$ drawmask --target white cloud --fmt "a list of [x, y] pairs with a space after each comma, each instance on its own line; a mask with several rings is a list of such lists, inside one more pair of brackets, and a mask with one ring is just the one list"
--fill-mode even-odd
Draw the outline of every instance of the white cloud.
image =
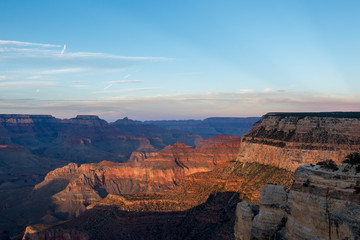
[[90, 86], [83, 84], [72, 84], [74, 85], [70, 85], [70, 87], [77, 88], [87, 88]]
[[[94, 91], [93, 94], [101, 94], [118, 93], [128, 93], [132, 92], [147, 91], [159, 89], [160, 88], [155, 87], [151, 87], [149, 88], [133, 88], [129, 89], [113, 90], [108, 90], [104, 89], [103, 91]], [[114, 99], [114, 97], [105, 97], [102, 99]], [[108, 85], [107, 87], [109, 87]]]
[[[102, 98], [84, 99], [56, 100], [22, 99], [2, 100], [0, 103], [0, 111], [11, 111], [35, 113], [43, 113], [71, 117], [77, 114], [85, 114], [92, 113], [114, 119], [116, 114], [123, 114], [135, 119], [173, 119], [196, 118], [205, 118], [211, 116], [260, 116], [268, 112], [291, 111], [360, 111], [360, 100], [358, 96], [348, 96], [336, 94], [330, 96], [317, 93], [287, 92], [276, 92], [272, 93], [254, 92], [246, 94], [230, 92], [226, 93], [215, 92], [210, 94], [205, 93], [184, 95], [158, 95], [145, 97], [143, 96], [127, 96], [123, 94], [118, 96]], [[112, 116], [106, 114], [112, 112]]]
[[35, 47], [52, 48], [57, 48], [61, 47], [61, 45], [51, 44], [36, 43], [28, 42], [16, 41], [4, 40], [0, 40], [0, 45], [12, 46], [21, 47], [31, 47], [35, 46]]
[[85, 68], [65, 68], [63, 69], [53, 69], [37, 72], [37, 74], [49, 75], [62, 74], [72, 73], [79, 72], [83, 72], [89, 70]]
[[8, 81], [4, 82], [0, 82], [0, 87], [16, 87], [27, 88], [33, 86], [53, 86], [59, 84], [56, 82], [46, 81]]
[[3, 80], [8, 80], [13, 79], [7, 76], [3, 75], [1, 76], [0, 77], [0, 81]]
[[27, 79], [34, 80], [46, 79], [49, 80], [49, 76], [41, 75], [35, 75], [27, 77]]
[[275, 92], [274, 91], [274, 90], [270, 88], [266, 88], [262, 91], [265, 93]]
[[[67, 45], [48, 44], [14, 41], [0, 40], [0, 70], [11, 69], [15, 68], [17, 73], [28, 75], [57, 74], [71, 73], [89, 70], [89, 69], [94, 70], [94, 73], [99, 74], [109, 73], [111, 71], [117, 71], [126, 69], [131, 66], [164, 61], [172, 60], [171, 58], [161, 57], [124, 56], [105, 53], [81, 52], [69, 52], [67, 49]], [[34, 66], [40, 70], [36, 73], [29, 72], [29, 69], [34, 69]], [[130, 75], [126, 75], [124, 79], [130, 78]]]
[[115, 81], [108, 81], [108, 83], [116, 84], [129, 83], [140, 83], [144, 81], [138, 80], [117, 80]]
[[250, 93], [255, 91], [252, 89], [240, 89], [239, 92], [242, 93]]
[[82, 52], [72, 52], [70, 53], [65, 54], [61, 57], [71, 59], [114, 59], [119, 60], [138, 61], [156, 61], [174, 60], [173, 58], [161, 57], [137, 57], [123, 56], [110, 54], [102, 53]]

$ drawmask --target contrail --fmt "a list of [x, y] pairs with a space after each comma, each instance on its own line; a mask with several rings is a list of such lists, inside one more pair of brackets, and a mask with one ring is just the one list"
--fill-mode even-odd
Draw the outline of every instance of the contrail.
[[111, 87], [113, 84], [111, 84], [107, 86], [103, 89], [105, 90]]
[[65, 44], [62, 50], [60, 55], [63, 55], [66, 49], [66, 45]]

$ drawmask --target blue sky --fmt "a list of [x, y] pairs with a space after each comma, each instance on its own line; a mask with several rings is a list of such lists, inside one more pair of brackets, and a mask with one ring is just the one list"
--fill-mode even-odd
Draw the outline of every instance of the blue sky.
[[165, 119], [200, 119], [213, 116], [259, 116], [271, 111], [360, 111], [360, 105], [360, 56], [360, 1], [279, 1], [186, 1], [24, 1], [0, 1], [0, 113], [16, 113], [51, 114], [57, 117], [69, 118], [79, 114], [95, 114], [110, 121], [127, 116], [138, 120]]

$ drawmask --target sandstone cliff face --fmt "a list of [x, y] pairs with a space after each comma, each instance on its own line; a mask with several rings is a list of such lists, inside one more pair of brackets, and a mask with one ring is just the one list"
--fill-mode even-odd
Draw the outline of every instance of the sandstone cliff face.
[[[260, 201], [260, 210], [259, 214], [253, 213], [248, 204], [244, 203], [238, 204], [237, 219], [235, 226], [235, 235], [237, 240], [252, 239], [287, 239], [292, 240], [321, 239], [360, 239], [360, 173], [356, 173], [355, 168], [347, 164], [343, 164], [337, 171], [328, 170], [319, 166], [304, 165], [298, 168], [295, 173], [295, 180], [289, 192], [281, 186], [269, 185], [261, 190]], [[251, 221], [251, 228], [248, 227]], [[241, 226], [248, 226], [245, 228]]]
[[239, 153], [238, 160], [244, 162], [257, 162], [295, 171], [297, 167], [302, 165], [332, 159], [339, 165], [348, 153], [360, 150], [360, 113], [270, 113], [263, 116], [260, 122], [255, 124], [251, 132], [243, 137]]
[[159, 191], [171, 188], [178, 184], [183, 177], [198, 172], [206, 172], [214, 169], [215, 167], [220, 166], [235, 160], [240, 142], [240, 137], [220, 136], [212, 140], [200, 149], [187, 146], [181, 143], [177, 143], [173, 146], [169, 146], [159, 152], [141, 153], [134, 153], [131, 161], [126, 163], [117, 163], [106, 161], [95, 164], [84, 164], [80, 166], [73, 163], [48, 173], [43, 182], [35, 186], [34, 191], [38, 191], [50, 184], [67, 181], [68, 183], [66, 188], [52, 196], [55, 207], [54, 216], [60, 217], [66, 215], [65, 219], [71, 217], [76, 216], [85, 210], [88, 205], [98, 201], [110, 194], [130, 194]]
[[[186, 176], [182, 180], [180, 184], [169, 190], [151, 193], [124, 195], [109, 194], [106, 198], [89, 206], [87, 210], [75, 219], [53, 226], [46, 226], [38, 231], [26, 234], [23, 239], [45, 239], [44, 237], [56, 233], [69, 232], [73, 229], [80, 231], [91, 239], [203, 239], [234, 239], [233, 231], [235, 219], [235, 208], [240, 199], [247, 199], [251, 202], [258, 203], [260, 189], [268, 183], [282, 184], [288, 187], [291, 185], [293, 173], [287, 170], [255, 163], [246, 163], [234, 162], [225, 166], [216, 168], [209, 172], [200, 172]], [[71, 234], [68, 239], [74, 239]]]

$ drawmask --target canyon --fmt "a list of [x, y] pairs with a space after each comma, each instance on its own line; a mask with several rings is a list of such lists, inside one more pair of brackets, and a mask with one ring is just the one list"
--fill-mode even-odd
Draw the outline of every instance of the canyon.
[[[72, 175], [66, 176], [69, 172], [64, 172], [63, 179], [55, 180], [43, 187], [34, 189], [35, 185], [41, 182], [50, 171], [66, 166], [72, 166], [77, 169], [81, 164], [92, 163], [89, 168], [94, 167], [94, 171], [87, 169], [82, 182], [92, 183], [89, 179], [95, 176], [90, 174], [104, 168], [110, 169], [111, 162], [119, 163], [131, 161], [129, 169], [135, 169], [134, 165], [141, 165], [138, 161], [143, 160], [170, 145], [181, 142], [193, 147], [204, 138], [192, 133], [175, 130], [168, 130], [155, 125], [141, 124], [127, 118], [120, 119], [112, 123], [108, 123], [97, 116], [91, 115], [82, 115], [69, 119], [59, 119], [49, 115], [0, 114], [0, 236], [15, 236], [20, 233], [26, 225], [38, 222], [52, 222], [62, 219], [67, 219], [69, 212], [65, 211], [53, 204], [53, 196], [62, 191], [68, 186]], [[126, 183], [126, 177], [122, 179], [122, 186], [135, 186], [131, 187], [122, 187], [121, 192], [157, 191], [174, 185], [184, 174], [193, 171], [183, 168], [186, 170], [167, 171], [174, 175], [176, 181], [166, 180], [166, 182], [154, 183], [152, 188], [149, 180], [130, 180]], [[80, 213], [88, 203], [103, 197], [107, 194], [103, 189], [113, 185], [106, 181], [106, 187], [95, 190], [89, 190], [89, 195], [85, 194], [89, 186], [78, 187], [80, 200], [72, 209], [70, 215], [75, 215]], [[151, 162], [145, 160], [143, 169], [138, 171], [152, 171]], [[215, 156], [211, 164], [215, 166], [217, 161]], [[73, 192], [72, 199], [77, 199], [77, 195]], [[155, 167], [161, 175], [161, 168]], [[70, 205], [75, 202], [68, 200]], [[174, 166], [169, 164], [164, 168]], [[122, 171], [128, 171], [124, 167]], [[77, 182], [81, 182], [80, 176]], [[39, 206], [38, 209], [32, 206]], [[103, 162], [97, 166], [98, 162]], [[205, 170], [209, 170], [206, 166]], [[93, 187], [97, 187], [96, 183]]]
[[[319, 239], [358, 238], [358, 219], [352, 216], [358, 213], [358, 174], [356, 166], [350, 164], [339, 166], [347, 155], [360, 150], [360, 113], [348, 112], [335, 112], [331, 113], [267, 113], [241, 139], [235, 136], [223, 135], [208, 138], [204, 140], [197, 134], [193, 144], [176, 143], [166, 147], [153, 125], [149, 131], [139, 130], [138, 138], [147, 136], [129, 156], [125, 163], [105, 161], [95, 163], [69, 163], [48, 173], [43, 182], [39, 183], [31, 190], [33, 199], [48, 207], [29, 217], [30, 223], [22, 239], [112, 239], [116, 238], [127, 239], [309, 239], [314, 237]], [[126, 136], [126, 130], [143, 124], [125, 118], [114, 123]], [[168, 124], [168, 128], [176, 126], [177, 122], [165, 122], [160, 124]], [[170, 135], [163, 134], [165, 140]], [[308, 221], [310, 215], [312, 220]]]
[[[116, 162], [127, 162], [134, 151], [147, 153], [159, 151], [165, 147], [180, 142], [193, 147], [203, 138], [199, 135], [174, 129], [168, 130], [155, 125], [144, 123], [140, 124], [136, 121], [126, 118], [120, 119], [110, 124], [94, 115], [82, 115], [69, 119], [59, 119], [49, 115], [0, 114], [0, 183], [6, 181], [10, 178], [13, 185], [17, 180], [21, 185], [25, 181], [36, 178], [40, 180], [47, 172], [70, 163], [96, 163], [104, 160]], [[235, 118], [238, 123], [243, 121], [248, 125], [244, 126], [240, 124], [239, 128], [250, 130], [249, 122], [257, 119]], [[215, 128], [224, 124], [224, 120], [211, 125]], [[210, 134], [213, 138], [218, 134]]]
[[158, 152], [152, 152], [149, 154], [134, 152], [128, 163], [118, 163], [107, 161], [103, 161], [99, 163], [77, 165], [76, 163], [71, 163], [48, 173], [43, 181], [35, 186], [32, 193], [36, 194], [53, 185], [60, 185], [60, 183], [66, 183], [65, 187], [51, 197], [53, 213], [46, 218], [55, 218], [65, 220], [77, 216], [86, 209], [87, 206], [100, 200], [110, 194], [133, 194], [159, 191], [169, 189], [179, 184], [182, 178], [188, 175], [198, 172], [207, 172], [213, 170], [216, 166], [221, 166], [235, 160], [237, 155], [240, 144], [240, 138], [236, 136], [225, 135], [221, 135], [210, 139], [200, 141], [196, 148], [191, 147], [179, 142]]
[[171, 189], [154, 193], [132, 194], [128, 195], [110, 194], [100, 201], [88, 206], [86, 211], [75, 219], [62, 223], [47, 225], [36, 225], [28, 227], [23, 239], [137, 239], [234, 239], [233, 227], [235, 222], [235, 210], [240, 198], [257, 203], [259, 197], [260, 189], [270, 181], [276, 184], [281, 184], [290, 187], [293, 173], [287, 170], [255, 163], [246, 163], [234, 162], [207, 172], [194, 173], [183, 178], [180, 184]]
[[[129, 194], [158, 191], [172, 188], [178, 184], [184, 176], [198, 172], [205, 172], [233, 161], [236, 159], [240, 143], [240, 137], [227, 135], [222, 135], [204, 140], [200, 140], [197, 147], [191, 147], [179, 142], [171, 146], [166, 147], [159, 152], [133, 152], [128, 162], [120, 163], [105, 161], [98, 163], [83, 164], [71, 163], [63, 167], [55, 169], [47, 174], [42, 182], [38, 184], [32, 189], [21, 189], [20, 193], [10, 193], [17, 198], [5, 198], [1, 201], [5, 207], [1, 212], [7, 221], [3, 223], [4, 228], [10, 229], [12, 235], [31, 223], [52, 223], [69, 219], [77, 216], [84, 211], [88, 205], [100, 200], [110, 194]], [[15, 221], [17, 227], [12, 226]], [[30, 206], [38, 206], [34, 209]]]

